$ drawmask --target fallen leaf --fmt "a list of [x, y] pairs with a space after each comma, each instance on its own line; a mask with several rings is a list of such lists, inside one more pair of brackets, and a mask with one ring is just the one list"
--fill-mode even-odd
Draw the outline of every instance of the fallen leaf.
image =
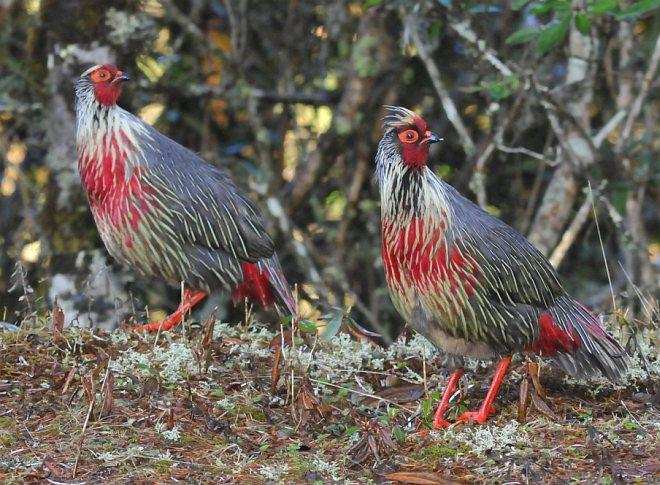
[[456, 483], [446, 479], [434, 472], [394, 472], [384, 476], [389, 480], [405, 483], [419, 485], [444, 485]]
[[56, 301], [53, 308], [52, 313], [52, 331], [54, 340], [58, 340], [61, 339], [61, 335], [64, 327], [65, 316], [63, 310], [61, 309]]
[[539, 396], [543, 398], [547, 396], [544, 388], [541, 384], [540, 379], [540, 367], [538, 363], [532, 362], [528, 362], [527, 365], [528, 374], [531, 376], [535, 389]]
[[520, 387], [518, 405], [518, 410], [517, 417], [518, 421], [522, 423], [525, 422], [526, 417], [529, 404], [529, 380], [528, 376], [525, 376], [522, 381]]
[[539, 396], [537, 392], [530, 393], [532, 400], [532, 402], [537, 410], [546, 416], [550, 418], [555, 421], [559, 419], [557, 415], [553, 412], [546, 402]]
[[424, 395], [424, 388], [420, 385], [403, 385], [405, 386], [390, 387], [378, 392], [377, 395], [382, 398], [397, 403], [405, 403], [419, 400]]

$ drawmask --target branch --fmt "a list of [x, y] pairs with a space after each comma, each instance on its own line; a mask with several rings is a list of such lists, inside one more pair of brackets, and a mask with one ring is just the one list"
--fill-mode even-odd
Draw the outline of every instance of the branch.
[[621, 146], [623, 146], [624, 141], [629, 139], [634, 122], [641, 112], [642, 105], [648, 93], [660, 61], [660, 37], [657, 37], [654, 49], [649, 65], [642, 82], [639, 93], [632, 106], [621, 135]]
[[524, 147], [507, 147], [500, 143], [498, 143], [496, 147], [499, 150], [506, 153], [518, 154], [522, 154], [542, 161], [552, 167], [557, 165], [559, 162], [556, 160], [552, 160], [547, 158], [543, 155], [539, 153]]
[[619, 124], [625, 117], [626, 111], [622, 109], [617, 112], [598, 132], [592, 139], [593, 143], [596, 148], [600, 148], [603, 142], [607, 137]]
[[471, 156], [475, 151], [475, 145], [469, 134], [467, 129], [460, 116], [455, 104], [451, 98], [448, 90], [441, 78], [440, 70], [431, 55], [428, 45], [421, 40], [419, 29], [419, 20], [415, 17], [411, 15], [404, 19], [410, 29], [412, 41], [418, 52], [420, 58], [424, 64], [435, 88], [447, 117], [457, 132], [466, 155]]
[[592, 201], [591, 200], [591, 196], [587, 196], [563, 235], [559, 243], [553, 251], [549, 259], [550, 263], [556, 268], [558, 268], [572, 245], [575, 241], [577, 236], [588, 219], [590, 213]]
[[272, 102], [279, 102], [292, 104], [297, 103], [315, 105], [329, 105], [333, 104], [337, 101], [338, 96], [333, 95], [329, 92], [324, 91], [313, 93], [279, 93], [270, 91], [266, 91], [255, 88], [252, 89], [250, 94], [255, 97], [264, 100]]
[[472, 28], [468, 19], [460, 20], [450, 16], [449, 19], [449, 26], [461, 37], [465, 40], [474, 45], [478, 52], [482, 54], [483, 58], [505, 76], [512, 76], [513, 72], [507, 65], [497, 57], [496, 51], [488, 47], [485, 41], [479, 38]]

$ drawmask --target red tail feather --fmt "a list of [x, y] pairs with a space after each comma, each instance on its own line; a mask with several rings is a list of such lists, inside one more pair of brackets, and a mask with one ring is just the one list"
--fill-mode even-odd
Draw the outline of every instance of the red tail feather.
[[232, 299], [236, 302], [243, 300], [247, 298], [252, 301], [260, 304], [265, 307], [272, 305], [274, 301], [271, 285], [266, 272], [259, 269], [255, 263], [242, 263], [242, 267], [244, 279], [232, 292]]
[[545, 312], [539, 316], [540, 333], [538, 338], [527, 350], [546, 356], [552, 356], [559, 352], [572, 352], [581, 346], [581, 341], [576, 331], [567, 332], [557, 325], [549, 313]]

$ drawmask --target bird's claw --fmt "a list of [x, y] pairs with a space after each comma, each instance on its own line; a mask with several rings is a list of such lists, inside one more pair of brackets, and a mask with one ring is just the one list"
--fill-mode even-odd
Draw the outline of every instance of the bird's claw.
[[456, 421], [463, 423], [473, 423], [484, 424], [488, 419], [496, 410], [491, 406], [487, 411], [481, 409], [477, 411], [467, 411], [458, 416]]
[[168, 331], [177, 324], [169, 319], [166, 320], [153, 322], [141, 325], [138, 325], [130, 327], [130, 330], [134, 332], [149, 332]]
[[436, 429], [444, 429], [449, 427], [453, 424], [440, 416], [439, 418], [435, 418], [433, 422], [433, 428]]

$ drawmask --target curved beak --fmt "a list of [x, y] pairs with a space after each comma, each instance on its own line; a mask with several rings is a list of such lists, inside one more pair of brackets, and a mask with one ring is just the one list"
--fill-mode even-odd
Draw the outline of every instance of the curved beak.
[[115, 77], [112, 81], [111, 84], [123, 83], [123, 82], [131, 80], [130, 79], [130, 77], [122, 72], [123, 71], [118, 71]]
[[435, 133], [430, 131], [426, 131], [425, 133], [425, 137], [422, 139], [421, 143], [425, 143], [430, 144], [439, 142], [443, 140], [443, 138], [441, 138]]

